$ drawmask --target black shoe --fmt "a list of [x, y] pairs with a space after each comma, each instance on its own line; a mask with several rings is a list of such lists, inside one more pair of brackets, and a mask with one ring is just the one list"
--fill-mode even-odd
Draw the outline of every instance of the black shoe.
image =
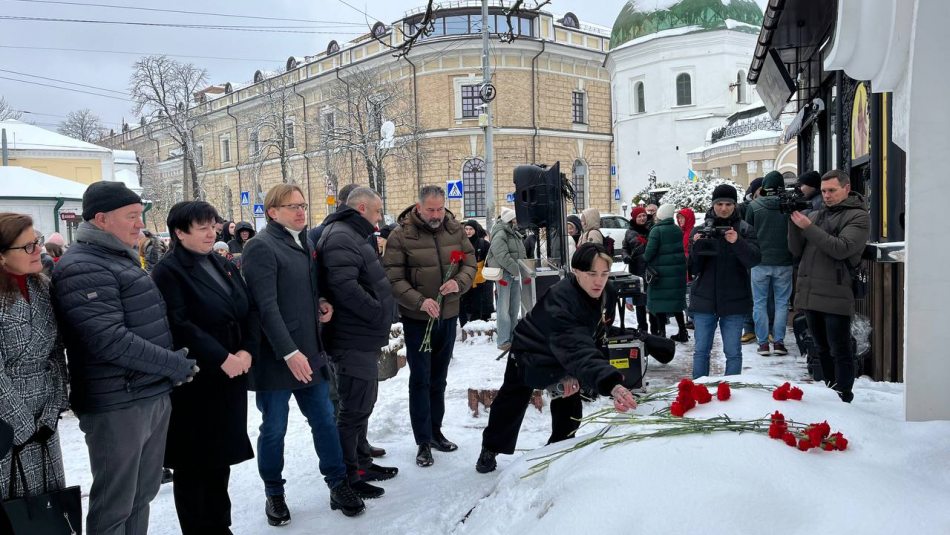
[[365, 481], [362, 480], [350, 483], [350, 487], [359, 498], [366, 499], [373, 499], [378, 498], [384, 495], [385, 491], [383, 488], [373, 485]]
[[693, 321], [687, 321], [685, 324], [686, 329], [691, 330], [695, 330], [695, 326]]
[[330, 492], [330, 505], [332, 510], [340, 510], [346, 516], [351, 517], [361, 514], [365, 509], [365, 505], [361, 497], [357, 495], [348, 483], [344, 481], [333, 488]]
[[842, 401], [847, 403], [851, 403], [853, 400], [854, 396], [853, 392], [838, 392], [838, 394]]
[[386, 467], [374, 464], [370, 465], [367, 469], [358, 471], [362, 481], [382, 481], [391, 479], [397, 475], [399, 470], [395, 467]]
[[429, 444], [423, 444], [418, 446], [418, 449], [416, 459], [416, 464], [421, 467], [426, 467], [431, 466], [434, 462], [431, 451], [431, 448]]
[[492, 472], [497, 468], [496, 457], [497, 454], [483, 447], [475, 467], [476, 471], [483, 474]]
[[688, 333], [684, 330], [673, 336], [670, 339], [676, 342], [684, 343], [690, 340]]
[[167, 468], [162, 468], [162, 475], [161, 484], [169, 483], [173, 481], [173, 474], [172, 470]]
[[458, 446], [454, 443], [448, 440], [440, 433], [436, 435], [431, 439], [430, 444], [433, 448], [441, 452], [451, 452], [457, 450]]
[[375, 458], [382, 457], [386, 455], [386, 451], [385, 449], [373, 446], [369, 446], [371, 447], [369, 448], [371, 457]]
[[285, 500], [285, 496], [283, 494], [279, 495], [266, 497], [265, 513], [270, 526], [282, 526], [287, 524], [291, 521], [291, 516]]

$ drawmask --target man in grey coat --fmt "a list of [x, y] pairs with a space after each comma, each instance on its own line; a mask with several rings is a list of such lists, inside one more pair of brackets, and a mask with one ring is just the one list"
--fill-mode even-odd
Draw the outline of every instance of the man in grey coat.
[[127, 535], [148, 533], [149, 504], [159, 490], [171, 408], [169, 394], [174, 386], [190, 380], [197, 371], [196, 361], [186, 358], [187, 348], [175, 352], [162, 295], [141, 266], [136, 247], [143, 224], [141, 199], [121, 182], [102, 181], [89, 186], [83, 197], [83, 220], [73, 244], [53, 271], [53, 297], [67, 351], [71, 382], [71, 402], [88, 447], [93, 478], [87, 518], [87, 533], [95, 535]]
[[825, 381], [846, 402], [851, 402], [855, 371], [851, 345], [850, 323], [855, 311], [855, 301], [852, 288], [852, 271], [858, 266], [870, 232], [870, 220], [864, 197], [850, 189], [850, 177], [842, 171], [832, 170], [822, 176], [821, 187], [824, 207], [807, 215], [795, 211], [791, 215], [788, 238], [790, 252], [800, 259], [795, 300], [796, 306], [805, 311], [806, 319], [820, 360]]

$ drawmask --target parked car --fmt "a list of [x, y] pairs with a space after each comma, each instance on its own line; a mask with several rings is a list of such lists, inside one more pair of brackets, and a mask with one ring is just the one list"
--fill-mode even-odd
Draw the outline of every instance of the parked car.
[[629, 221], [625, 216], [614, 214], [602, 214], [600, 219], [601, 225], [601, 229], [603, 236], [610, 236], [614, 241], [616, 251], [620, 250], [626, 231], [629, 227]]

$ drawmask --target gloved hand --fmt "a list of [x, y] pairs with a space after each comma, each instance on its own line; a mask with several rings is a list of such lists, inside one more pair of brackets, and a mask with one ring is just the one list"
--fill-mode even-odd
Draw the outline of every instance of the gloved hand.
[[[179, 374], [171, 378], [174, 386], [176, 387], [193, 380], [195, 375], [200, 371], [199, 367], [197, 365], [196, 360], [184, 358], [186, 364]], [[182, 348], [179, 352], [182, 357], [187, 357], [189, 351], [188, 348]]]

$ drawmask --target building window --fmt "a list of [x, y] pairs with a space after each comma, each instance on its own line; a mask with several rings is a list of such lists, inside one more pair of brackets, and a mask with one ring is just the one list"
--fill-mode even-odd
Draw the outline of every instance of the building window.
[[479, 158], [474, 158], [465, 162], [462, 172], [462, 178], [464, 186], [464, 211], [465, 217], [484, 217], [486, 214], [486, 195], [485, 172], [485, 164], [483, 160]]
[[737, 90], [736, 99], [736, 103], [742, 104], [747, 102], [747, 94], [746, 76], [744, 71], [740, 70], [737, 74], [736, 85]]
[[221, 156], [221, 162], [223, 163], [231, 161], [230, 144], [230, 136], [223, 136], [220, 138]]
[[199, 144], [195, 148], [194, 160], [196, 167], [203, 167], [203, 145]]
[[689, 74], [685, 73], [681, 73], [676, 78], [676, 98], [677, 106], [684, 106], [692, 104], [691, 91], [691, 78]]
[[586, 124], [586, 111], [585, 102], [586, 94], [582, 91], [574, 91], [572, 100], [573, 118], [573, 122], [577, 124]]
[[335, 117], [333, 111], [328, 111], [323, 113], [323, 128], [325, 133], [329, 135], [333, 133], [335, 129]]
[[295, 149], [295, 122], [293, 118], [290, 118], [285, 120], [284, 126], [285, 144], [286, 149]]
[[250, 131], [248, 135], [248, 149], [251, 156], [257, 156], [260, 151], [259, 135], [259, 131], [255, 129]]
[[572, 183], [575, 194], [575, 209], [578, 213], [586, 209], [587, 165], [581, 160], [576, 160], [573, 165], [572, 176]]
[[382, 105], [379, 102], [371, 101], [369, 107], [369, 115], [368, 119], [369, 131], [372, 135], [380, 135], [380, 132], [383, 121], [382, 117], [383, 115]]
[[636, 103], [635, 110], [636, 113], [645, 113], [645, 97], [644, 82], [637, 82], [635, 85], [635, 99]]
[[481, 104], [478, 85], [461, 85], [461, 96], [462, 118], [477, 118], [479, 114]]

